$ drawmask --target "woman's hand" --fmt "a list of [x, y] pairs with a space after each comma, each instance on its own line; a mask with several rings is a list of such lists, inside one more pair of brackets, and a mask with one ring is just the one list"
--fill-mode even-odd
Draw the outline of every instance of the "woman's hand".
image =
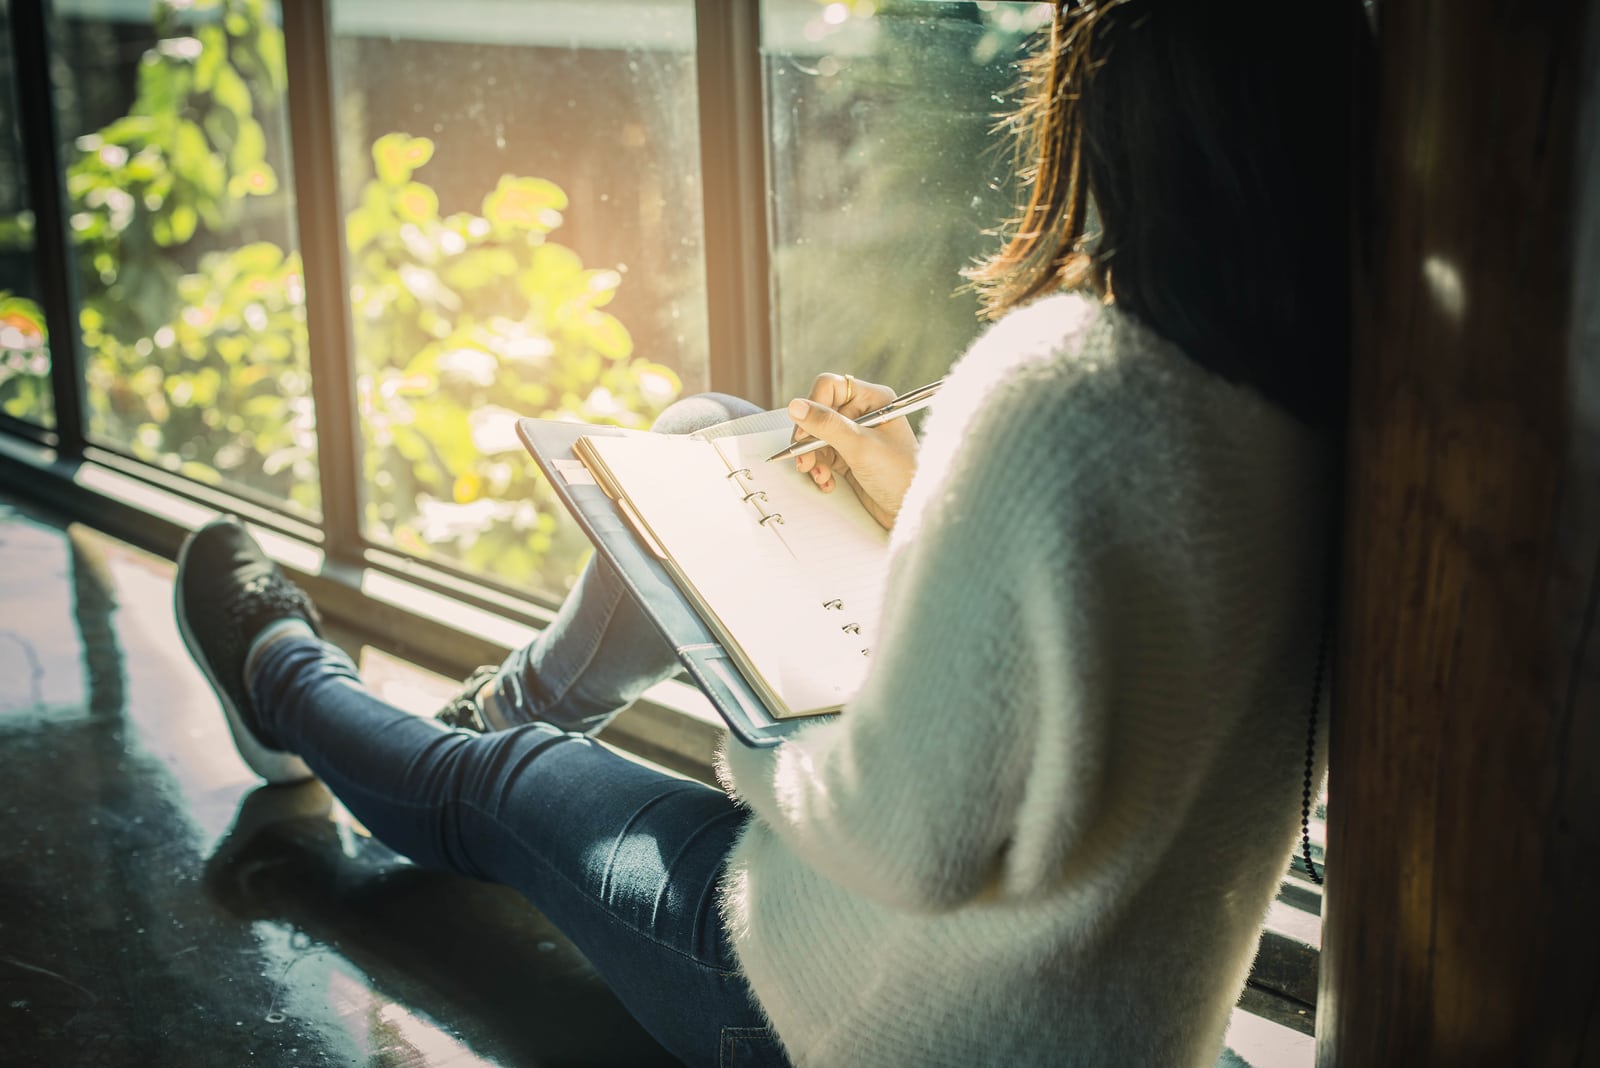
[[809, 475], [822, 492], [833, 492], [838, 478], [847, 479], [870, 514], [885, 528], [892, 527], [915, 469], [918, 442], [906, 419], [894, 419], [877, 427], [862, 429], [853, 420], [896, 399], [895, 391], [885, 386], [861, 381], [848, 376], [824, 372], [815, 379], [808, 399], [791, 400], [787, 411], [797, 424], [794, 441], [814, 436], [827, 444], [796, 458], [797, 471]]

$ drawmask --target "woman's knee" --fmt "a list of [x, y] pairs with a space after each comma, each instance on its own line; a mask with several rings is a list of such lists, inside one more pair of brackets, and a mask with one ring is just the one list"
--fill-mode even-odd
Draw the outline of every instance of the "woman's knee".
[[657, 417], [652, 426], [652, 431], [669, 434], [690, 434], [720, 423], [758, 413], [761, 409], [749, 401], [727, 394], [708, 392], [682, 398], [670, 405]]

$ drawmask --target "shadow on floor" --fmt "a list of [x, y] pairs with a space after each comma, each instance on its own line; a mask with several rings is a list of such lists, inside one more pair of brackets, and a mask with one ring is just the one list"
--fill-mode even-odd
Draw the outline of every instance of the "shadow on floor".
[[0, 503], [0, 805], [7, 831], [0, 839], [0, 1050], [7, 1065], [44, 1065], [652, 1065], [673, 1063], [629, 1017], [572, 946], [520, 897], [501, 888], [420, 870], [363, 834], [318, 784], [261, 788], [234, 753], [213, 695], [183, 650], [171, 612], [171, 565], [32, 509]]

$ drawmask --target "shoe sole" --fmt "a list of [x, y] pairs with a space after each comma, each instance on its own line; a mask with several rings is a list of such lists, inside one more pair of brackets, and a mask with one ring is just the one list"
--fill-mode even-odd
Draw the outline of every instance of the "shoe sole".
[[[241, 758], [250, 769], [271, 784], [287, 784], [314, 778], [314, 774], [301, 758], [291, 753], [266, 747], [258, 740], [244, 723], [241, 714], [213, 672], [188, 622], [181, 595], [181, 588], [175, 581], [174, 594], [174, 608], [180, 634], [192, 658], [199, 667], [222, 705], [233, 742]], [[177, 561], [178, 575], [183, 573], [192, 540], [186, 540], [180, 550]]]

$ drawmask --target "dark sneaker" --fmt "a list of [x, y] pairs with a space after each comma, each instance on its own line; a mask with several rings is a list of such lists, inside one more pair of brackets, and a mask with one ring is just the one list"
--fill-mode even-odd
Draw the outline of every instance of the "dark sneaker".
[[187, 648], [220, 698], [236, 747], [246, 764], [269, 783], [289, 783], [313, 777], [300, 757], [274, 747], [256, 732], [254, 710], [244, 680], [244, 663], [252, 641], [267, 625], [286, 618], [302, 619], [320, 636], [320, 618], [308, 597], [284, 576], [235, 517], [217, 518], [190, 536], [179, 552], [174, 594], [177, 622]]
[[485, 718], [478, 694], [484, 684], [491, 680], [499, 669], [494, 665], [485, 665], [475, 669], [462, 685], [462, 690], [442, 709], [434, 716], [438, 721], [453, 728], [464, 729], [480, 733], [487, 733], [492, 729]]

